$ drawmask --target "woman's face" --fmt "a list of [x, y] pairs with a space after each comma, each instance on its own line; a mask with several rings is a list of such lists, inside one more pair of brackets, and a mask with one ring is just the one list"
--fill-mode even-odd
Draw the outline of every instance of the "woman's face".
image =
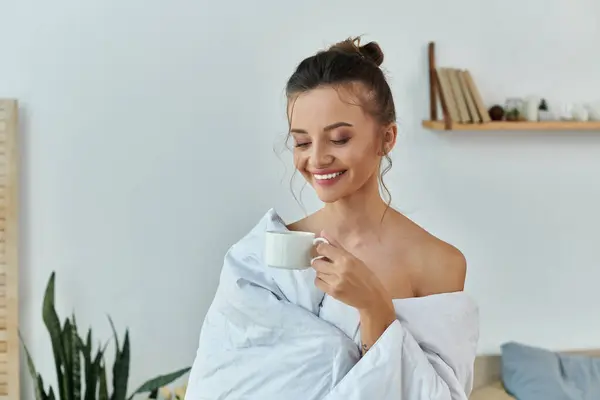
[[295, 167], [314, 188], [320, 200], [327, 203], [336, 201], [357, 192], [373, 179], [377, 180], [381, 157], [383, 133], [380, 126], [374, 119], [364, 112], [358, 100], [348, 91], [325, 87], [312, 90], [302, 94], [289, 104], [288, 115], [290, 119], [290, 131], [293, 138]]

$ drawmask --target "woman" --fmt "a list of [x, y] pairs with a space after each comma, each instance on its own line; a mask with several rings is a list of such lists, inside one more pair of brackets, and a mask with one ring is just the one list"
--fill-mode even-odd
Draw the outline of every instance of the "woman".
[[[397, 134], [395, 109], [391, 91], [380, 68], [384, 56], [375, 42], [361, 46], [358, 39], [348, 39], [302, 61], [287, 83], [289, 133], [294, 142], [294, 164], [325, 205], [320, 211], [287, 226], [272, 209], [248, 235], [230, 249], [225, 259], [219, 290], [203, 324], [198, 352], [189, 381], [187, 399], [355, 399], [467, 399], [472, 386], [472, 370], [478, 337], [477, 307], [463, 292], [466, 270], [465, 259], [459, 250], [428, 233], [391, 207], [381, 198], [382, 164], [394, 146]], [[264, 234], [269, 230], [312, 232], [329, 240], [316, 246], [316, 252], [324, 257], [313, 262], [312, 269], [301, 271], [281, 271], [266, 267], [263, 260]]]

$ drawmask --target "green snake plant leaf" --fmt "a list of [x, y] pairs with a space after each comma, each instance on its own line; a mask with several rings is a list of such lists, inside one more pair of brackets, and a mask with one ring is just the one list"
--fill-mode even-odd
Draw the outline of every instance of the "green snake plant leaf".
[[104, 362], [103, 361], [100, 365], [99, 374], [99, 385], [98, 400], [109, 400], [108, 391], [107, 385], [106, 370]]
[[72, 317], [71, 332], [71, 354], [72, 386], [73, 400], [81, 400], [81, 355], [82, 345], [78, 334], [75, 316], [73, 313]]
[[84, 400], [97, 400], [97, 391], [101, 377], [101, 373], [106, 373], [102, 371], [104, 361], [103, 357], [109, 342], [107, 341], [103, 347], [100, 342], [96, 354], [92, 357], [92, 339], [91, 328], [87, 335], [86, 342], [79, 338], [81, 352], [83, 353], [84, 362], [85, 386]]
[[89, 348], [89, 352], [91, 355], [92, 347], [92, 332], [91, 328], [88, 328], [88, 332], [86, 338], [85, 346], [88, 350]]
[[61, 400], [71, 400], [68, 395], [67, 391], [64, 384], [63, 372], [63, 368], [65, 364], [65, 352], [63, 346], [61, 324], [55, 309], [54, 295], [55, 279], [55, 272], [53, 271], [47, 284], [46, 291], [44, 296], [42, 312], [43, 320], [48, 331], [51, 339], [58, 384], [59, 388], [59, 396]]
[[177, 371], [167, 374], [156, 377], [147, 381], [139, 387], [136, 391], [132, 393], [128, 400], [132, 400], [135, 395], [140, 393], [149, 392], [153, 392], [158, 389], [169, 384], [189, 371], [190, 371], [191, 367], [187, 367]]
[[72, 360], [73, 356], [72, 351], [72, 326], [71, 321], [67, 318], [64, 323], [61, 335], [64, 351], [64, 362], [63, 377], [64, 387], [67, 394], [66, 399], [73, 400], [73, 379]]
[[47, 397], [48, 400], [56, 400], [54, 392], [51, 386], [49, 392], [49, 393]]
[[90, 336], [91, 332], [91, 329], [88, 330], [88, 336], [85, 343], [81, 337], [77, 336], [77, 339], [79, 343], [79, 347], [83, 358], [83, 372], [85, 380], [85, 387], [86, 389], [84, 393], [84, 400], [88, 400], [88, 388], [90, 379], [92, 374], [91, 369], [92, 356], [90, 347], [88, 347], [88, 342], [92, 340]]
[[110, 400], [123, 400], [126, 393], [126, 389], [124, 393], [120, 385], [121, 377], [119, 377], [119, 373], [118, 369], [123, 367], [120, 366], [121, 363], [120, 360], [122, 351], [120, 347], [118, 335], [112, 319], [109, 314], [107, 317], [109, 321], [115, 342], [115, 357], [113, 367], [113, 392]]
[[[44, 383], [41, 375], [39, 373], [37, 376], [37, 386], [41, 388], [41, 398], [44, 400], [46, 400], [50, 397], [45, 393], [44, 384]], [[50, 390], [51, 391], [52, 391], [51, 387]]]
[[115, 326], [109, 314], [107, 317], [109, 321], [111, 327], [112, 333], [113, 331], [113, 336], [115, 340], [115, 345], [116, 353], [115, 357], [118, 357], [118, 355], [120, 351], [120, 346], [118, 337]]
[[64, 348], [65, 352], [65, 369], [70, 371], [71, 367], [72, 349], [71, 342], [72, 338], [71, 333], [71, 321], [67, 318], [64, 323], [61, 334]]
[[21, 342], [22, 342], [25, 353], [27, 360], [28, 369], [34, 384], [35, 400], [43, 400], [42, 393], [44, 393], [43, 383], [42, 381], [42, 386], [39, 385], [38, 376], [35, 366], [28, 349], [25, 344], [20, 332], [19, 333], [19, 337]]
[[113, 366], [113, 392], [110, 400], [125, 400], [127, 395], [127, 387], [129, 376], [130, 354], [130, 345], [129, 332], [127, 328], [122, 349], [118, 351]]
[[96, 400], [96, 390], [99, 377], [99, 368], [95, 368], [92, 358], [92, 334], [90, 327], [88, 331], [85, 344], [82, 339], [78, 337], [79, 344], [83, 357], [84, 363], [85, 387], [84, 400]]
[[[106, 376], [106, 372], [104, 364], [104, 355], [109, 342], [108, 340], [103, 347], [99, 347], [98, 351], [93, 362], [92, 367], [93, 374], [97, 377], [97, 381], [94, 385], [97, 383], [99, 387], [103, 378], [103, 385], [102, 390], [106, 395], [106, 400], [109, 400], [108, 396], [108, 392]], [[95, 385], [94, 387], [93, 394], [90, 400], [96, 400], [95, 394], [96, 390]]]

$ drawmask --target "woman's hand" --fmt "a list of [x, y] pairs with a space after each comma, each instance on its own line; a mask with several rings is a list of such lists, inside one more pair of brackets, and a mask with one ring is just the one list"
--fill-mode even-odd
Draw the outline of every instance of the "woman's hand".
[[327, 258], [314, 260], [312, 265], [316, 272], [315, 284], [321, 290], [350, 306], [357, 308], [360, 312], [371, 312], [376, 310], [393, 308], [391, 297], [377, 276], [360, 260], [347, 251], [334, 240], [322, 232], [321, 236], [331, 244], [319, 243], [316, 247], [317, 254]]
[[373, 310], [387, 306], [391, 302], [391, 298], [377, 276], [360, 260], [344, 249], [335, 241], [322, 232], [321, 237], [325, 238], [330, 244], [320, 242], [316, 247], [317, 254], [327, 259], [316, 259], [311, 263], [316, 272], [315, 284], [318, 288], [335, 298], [361, 311]]
[[377, 276], [360, 260], [344, 249], [335, 241], [328, 237], [322, 232], [321, 236], [331, 244], [319, 243], [316, 247], [317, 253], [327, 258], [316, 259], [311, 263], [316, 272], [315, 284], [318, 288], [340, 301], [357, 309], [360, 314], [361, 324], [362, 352], [366, 352], [377, 340], [396, 318], [395, 311], [391, 297]]

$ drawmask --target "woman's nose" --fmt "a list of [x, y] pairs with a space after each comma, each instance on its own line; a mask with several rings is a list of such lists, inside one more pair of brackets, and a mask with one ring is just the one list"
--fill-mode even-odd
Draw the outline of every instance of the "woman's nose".
[[331, 164], [333, 161], [334, 157], [330, 154], [328, 146], [325, 144], [319, 143], [315, 143], [312, 148], [311, 160], [313, 165], [318, 166], [325, 166]]

